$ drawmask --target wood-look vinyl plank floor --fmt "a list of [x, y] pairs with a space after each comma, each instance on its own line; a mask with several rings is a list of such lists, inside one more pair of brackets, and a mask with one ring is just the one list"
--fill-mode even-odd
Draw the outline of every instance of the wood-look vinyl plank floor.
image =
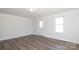
[[45, 37], [36, 35], [28, 35], [30, 36], [21, 37], [8, 40], [1, 41], [0, 44], [0, 50], [79, 50], [79, 44], [77, 44], [69, 42], [59, 40]]

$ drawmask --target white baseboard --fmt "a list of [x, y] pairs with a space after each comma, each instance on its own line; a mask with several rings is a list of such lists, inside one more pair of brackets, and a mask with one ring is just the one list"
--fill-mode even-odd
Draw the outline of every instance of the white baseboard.
[[36, 34], [29, 34], [27, 35], [21, 35], [12, 37], [0, 39], [0, 41], [12, 39], [22, 37], [31, 35], [35, 35], [42, 36], [50, 38], [54, 38], [58, 40], [66, 41], [79, 44], [79, 42], [77, 41], [72, 41], [64, 39], [57, 38], [53, 36], [42, 35]]
[[79, 44], [79, 42], [77, 41], [73, 41], [62, 39], [57, 38], [52, 36], [42, 35], [40, 36], [42, 36], [50, 38], [53, 38], [59, 40], [65, 41], [73, 43]]
[[30, 35], [31, 35], [33, 34], [30, 34], [26, 35], [20, 35], [12, 37], [4, 38], [1, 39], [0, 37], [0, 41], [7, 40], [13, 39], [16, 38], [22, 37]]

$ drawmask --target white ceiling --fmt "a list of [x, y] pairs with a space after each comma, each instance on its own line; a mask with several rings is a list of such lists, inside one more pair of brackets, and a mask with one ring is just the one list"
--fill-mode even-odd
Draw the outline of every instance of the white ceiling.
[[38, 17], [50, 15], [58, 13], [72, 10], [77, 9], [75, 8], [35, 8], [37, 9], [33, 12], [31, 12], [27, 9], [29, 8], [0, 8], [0, 13], [4, 13], [14, 15], [25, 17], [29, 17], [33, 18]]

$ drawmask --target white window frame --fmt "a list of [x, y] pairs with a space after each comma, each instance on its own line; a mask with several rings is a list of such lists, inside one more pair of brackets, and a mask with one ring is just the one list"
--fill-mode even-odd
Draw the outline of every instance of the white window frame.
[[43, 29], [44, 23], [43, 19], [42, 21], [41, 19], [39, 22], [39, 28], [42, 29]]
[[[55, 32], [60, 33], [64, 33], [63, 23], [64, 23], [64, 17], [62, 16], [59, 17], [56, 17], [55, 20]], [[61, 18], [62, 17], [63, 17], [62, 23], [63, 22], [62, 24], [57, 24], [57, 18]], [[61, 30], [56, 28], [58, 27], [56, 26], [61, 26], [62, 27]]]

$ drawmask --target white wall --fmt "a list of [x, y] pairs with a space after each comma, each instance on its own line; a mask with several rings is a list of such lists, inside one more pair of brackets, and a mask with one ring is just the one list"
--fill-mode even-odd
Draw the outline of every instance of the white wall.
[[[54, 16], [44, 16], [46, 17], [42, 17], [35, 19], [35, 34], [37, 35], [41, 35], [53, 38], [61, 39], [65, 38], [64, 37], [63, 33], [56, 33], [55, 30], [55, 22], [54, 18], [55, 20]], [[44, 24], [42, 29], [39, 28], [39, 23], [40, 21], [44, 21]]]
[[[66, 12], [53, 15], [47, 16], [42, 17], [38, 18], [35, 19], [35, 34], [39, 35], [48, 36], [46, 37], [56, 38], [62, 40], [74, 42], [79, 43], [79, 10], [72, 10], [74, 11], [70, 11]], [[55, 18], [60, 16], [64, 16], [64, 33], [56, 33], [55, 30]], [[40, 30], [38, 23], [40, 20], [44, 21], [44, 26], [42, 30]]]
[[[62, 40], [74, 42], [79, 43], [79, 10], [74, 10], [72, 11], [66, 12], [53, 15], [47, 16], [42, 17], [34, 19], [27, 18], [16, 16], [4, 14], [0, 14], [0, 40], [3, 40], [17, 37], [22, 36], [33, 34], [39, 35], [43, 35], [48, 37], [55, 38]], [[64, 33], [56, 33], [55, 30], [55, 18], [59, 16], [64, 16]], [[40, 20], [43, 20], [44, 21], [44, 25], [43, 29], [41, 29], [39, 28], [39, 24], [38, 24]]]
[[33, 21], [33, 20], [29, 18], [27, 18], [16, 16], [4, 14], [0, 14], [0, 40], [3, 40], [17, 37], [22, 36], [28, 35], [32, 34], [33, 30], [33, 23], [32, 25]]

